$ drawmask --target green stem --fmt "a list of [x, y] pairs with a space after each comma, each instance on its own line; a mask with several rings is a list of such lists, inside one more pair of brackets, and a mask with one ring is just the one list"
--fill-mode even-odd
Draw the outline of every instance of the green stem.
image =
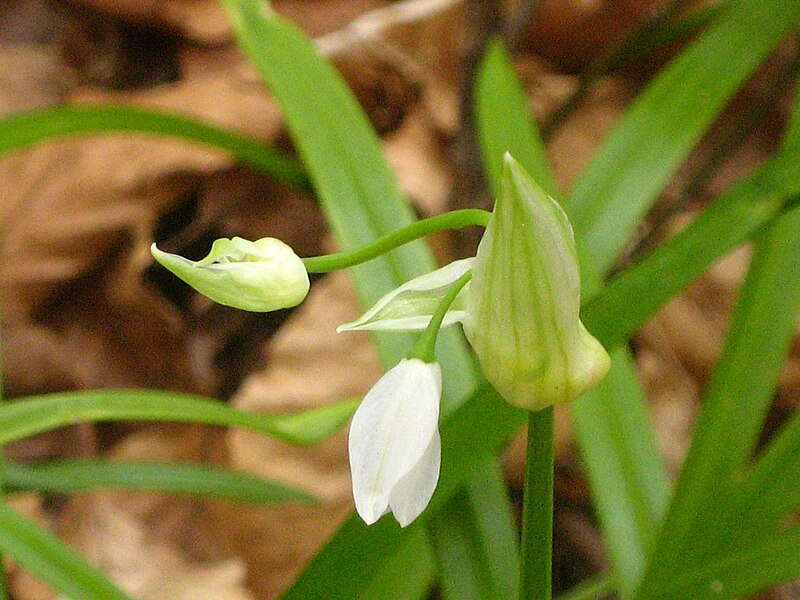
[[553, 513], [553, 440], [554, 410], [552, 406], [529, 414], [527, 456], [522, 516], [521, 571], [521, 600], [550, 600], [552, 592], [552, 535]]
[[459, 229], [471, 226], [486, 227], [491, 213], [478, 209], [464, 209], [446, 213], [420, 221], [380, 238], [374, 242], [355, 250], [302, 259], [309, 273], [326, 273], [331, 271], [351, 267], [366, 262], [400, 246], [435, 232], [446, 230]]
[[431, 363], [435, 361], [435, 344], [437, 336], [444, 318], [452, 303], [464, 287], [472, 277], [472, 273], [470, 270], [455, 281], [445, 297], [441, 301], [434, 312], [428, 325], [419, 338], [409, 357], [418, 358], [427, 363]]

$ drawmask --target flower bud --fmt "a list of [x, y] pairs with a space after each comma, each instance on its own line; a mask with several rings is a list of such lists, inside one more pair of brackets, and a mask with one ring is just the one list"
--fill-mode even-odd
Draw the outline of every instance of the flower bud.
[[288, 245], [274, 238], [263, 238], [253, 242], [236, 237], [217, 239], [213, 244], [210, 253], [200, 261], [191, 261], [178, 255], [162, 252], [153, 243], [151, 252], [156, 261], [199, 292], [220, 304], [254, 312], [267, 312], [295, 306], [302, 302], [308, 293], [310, 285], [307, 272], [302, 261]]
[[487, 379], [509, 403], [527, 410], [538, 410], [556, 403], [574, 400], [601, 380], [610, 368], [610, 359], [604, 348], [585, 328], [579, 319], [580, 299], [580, 283], [577, 254], [571, 225], [561, 207], [541, 189], [508, 153], [505, 158], [502, 191], [478, 249], [467, 299], [467, 308], [463, 323], [466, 336], [476, 353]]

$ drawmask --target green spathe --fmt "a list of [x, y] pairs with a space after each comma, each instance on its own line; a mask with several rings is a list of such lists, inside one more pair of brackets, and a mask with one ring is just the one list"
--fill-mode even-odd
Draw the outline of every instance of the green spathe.
[[253, 242], [235, 236], [231, 239], [221, 238], [215, 241], [208, 256], [197, 262], [158, 249], [154, 243], [151, 247], [151, 252], [156, 261], [201, 293], [217, 303], [252, 312], [267, 312], [295, 306], [303, 301], [309, 290], [309, 281], [306, 269], [301, 260], [288, 245], [274, 238], [263, 238]]
[[580, 299], [580, 281], [577, 255], [572, 228], [562, 208], [541, 189], [508, 153], [505, 157], [502, 191], [477, 252], [463, 323], [465, 334], [476, 353], [487, 378], [508, 402], [523, 409], [538, 410], [556, 403], [574, 400], [601, 380], [610, 369], [610, 359], [604, 348], [585, 328], [579, 319]]

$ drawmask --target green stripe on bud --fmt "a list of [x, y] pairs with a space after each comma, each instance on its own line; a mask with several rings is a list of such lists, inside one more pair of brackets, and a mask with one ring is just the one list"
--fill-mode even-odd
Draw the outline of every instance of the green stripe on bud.
[[220, 304], [254, 312], [267, 312], [295, 306], [303, 301], [309, 290], [308, 274], [301, 260], [288, 245], [274, 238], [263, 238], [253, 242], [238, 237], [217, 239], [213, 244], [210, 253], [200, 261], [191, 261], [178, 255], [162, 252], [153, 243], [151, 252], [156, 261], [199, 292]]
[[479, 247], [468, 294], [466, 315], [463, 322], [465, 333], [479, 359], [486, 377], [509, 403], [528, 410], [538, 410], [556, 403], [574, 400], [601, 380], [610, 369], [610, 359], [604, 348], [585, 328], [579, 319], [580, 299], [580, 281], [577, 254], [571, 225], [558, 203], [547, 195], [508, 153], [505, 158], [502, 191]]

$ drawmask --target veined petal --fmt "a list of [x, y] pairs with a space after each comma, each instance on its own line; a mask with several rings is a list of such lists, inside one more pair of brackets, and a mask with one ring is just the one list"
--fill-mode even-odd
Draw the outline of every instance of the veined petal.
[[[457, 280], [471, 269], [475, 259], [470, 258], [455, 261], [441, 268], [411, 280], [385, 295], [361, 317], [355, 321], [337, 327], [337, 332], [361, 330], [423, 330], [429, 323], [432, 315], [450, 288]], [[445, 317], [442, 326], [450, 325], [462, 320], [465, 315], [467, 286], [459, 293]]]
[[199, 261], [192, 261], [178, 255], [161, 251], [153, 243], [151, 252], [156, 261], [201, 293], [220, 304], [254, 312], [266, 312], [295, 306], [304, 300], [309, 290], [308, 274], [302, 261], [288, 245], [274, 238], [263, 238], [253, 242], [236, 237], [230, 239], [222, 238], [215, 241], [208, 256]]
[[467, 315], [463, 322], [465, 334], [476, 353], [487, 378], [509, 403], [530, 410], [537, 410], [556, 403], [574, 400], [604, 377], [610, 366], [610, 358], [602, 346], [584, 327], [579, 318], [580, 300], [580, 282], [577, 254], [571, 226], [562, 208], [541, 189], [514, 159], [506, 155], [502, 191], [478, 249], [467, 304]]
[[397, 508], [401, 525], [405, 526], [422, 512], [430, 499], [439, 474], [440, 446], [438, 431], [439, 404], [441, 395], [441, 372], [438, 364], [428, 364], [418, 359], [404, 359], [382, 377], [368, 393], [354, 415], [349, 433], [349, 450], [354, 498], [357, 512], [367, 524], [372, 524], [388, 511]]

